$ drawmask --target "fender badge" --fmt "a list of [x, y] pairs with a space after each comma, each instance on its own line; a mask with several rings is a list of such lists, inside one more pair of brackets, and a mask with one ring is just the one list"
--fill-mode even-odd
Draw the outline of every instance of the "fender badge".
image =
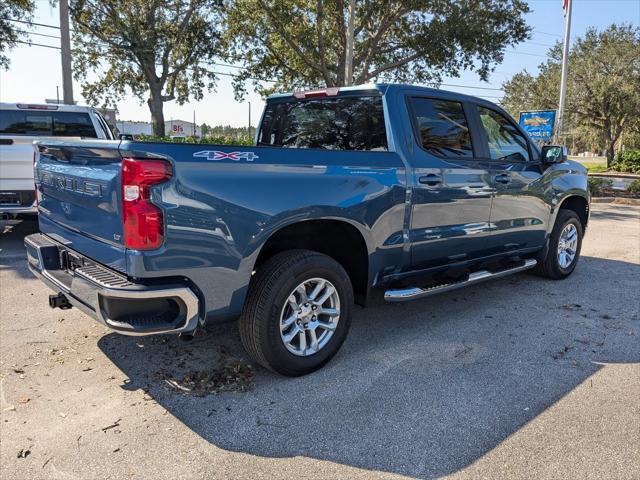
[[231, 160], [236, 161], [245, 160], [251, 162], [260, 157], [254, 154], [256, 153], [250, 151], [244, 152], [233, 152], [211, 151], [201, 151], [193, 154], [193, 157], [205, 158], [208, 160], [216, 161], [219, 160]]

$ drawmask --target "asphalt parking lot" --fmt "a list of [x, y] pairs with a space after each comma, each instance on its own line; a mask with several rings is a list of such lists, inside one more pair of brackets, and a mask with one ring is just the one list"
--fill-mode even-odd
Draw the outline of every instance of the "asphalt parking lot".
[[0, 242], [0, 466], [2, 479], [53, 478], [57, 479], [188, 478], [435, 478], [640, 478], [640, 206], [594, 204], [580, 263], [572, 278], [554, 283], [525, 273], [409, 304], [386, 304], [379, 294], [367, 310], [357, 309], [349, 336], [338, 356], [320, 372], [298, 379], [283, 378], [246, 363], [234, 323], [215, 327], [186, 343], [172, 337], [131, 338], [113, 334], [76, 310], [50, 310], [46, 302], [49, 291], [26, 270], [22, 237], [35, 229], [34, 223], [4, 224]]

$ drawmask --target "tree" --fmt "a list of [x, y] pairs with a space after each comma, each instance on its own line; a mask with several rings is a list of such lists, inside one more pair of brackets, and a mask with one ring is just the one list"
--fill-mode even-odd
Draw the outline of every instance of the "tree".
[[[593, 28], [589, 29], [583, 37], [576, 40], [570, 51], [569, 58], [567, 94], [565, 113], [567, 124], [582, 132], [587, 141], [606, 151], [607, 165], [611, 166], [621, 135], [626, 131], [632, 133], [640, 128], [640, 39], [640, 28], [629, 25], [612, 25], [600, 32]], [[558, 104], [561, 63], [560, 44], [549, 51], [549, 60], [539, 66], [539, 72], [536, 77], [525, 71], [517, 74], [503, 85], [505, 93], [502, 103], [512, 114], [528, 109], [556, 109]]]
[[[104, 105], [113, 105], [129, 91], [141, 100], [145, 98], [151, 113], [154, 135], [165, 136], [163, 103], [175, 100], [181, 105], [191, 97], [200, 100], [203, 96], [203, 90], [214, 88], [216, 77], [210, 65], [218, 53], [219, 34], [216, 28], [218, 24], [220, 0], [131, 0], [125, 3], [118, 0], [74, 0], [70, 6], [74, 28], [74, 71], [77, 79], [83, 80], [82, 88], [83, 96], [94, 104], [102, 100]], [[100, 72], [97, 80], [88, 80], [88, 74], [94, 71]]]
[[8, 51], [14, 48], [16, 44], [26, 38], [26, 34], [23, 29], [19, 28], [19, 24], [11, 20], [31, 21], [35, 7], [35, 0], [2, 0], [0, 3], [0, 68], [8, 69], [9, 65]]
[[[366, 0], [235, 0], [226, 3], [227, 27], [223, 37], [227, 61], [243, 64], [244, 68], [234, 81], [237, 96], [243, 96], [248, 79], [262, 92], [282, 89], [286, 90], [313, 85], [339, 86], [364, 83], [378, 79], [406, 82], [422, 82], [437, 83], [444, 76], [456, 76], [464, 69], [475, 70], [484, 81], [495, 64], [502, 61], [505, 48], [526, 39], [530, 33], [523, 16], [530, 10], [524, 0]], [[276, 84], [268, 88], [263, 85], [273, 78]]]

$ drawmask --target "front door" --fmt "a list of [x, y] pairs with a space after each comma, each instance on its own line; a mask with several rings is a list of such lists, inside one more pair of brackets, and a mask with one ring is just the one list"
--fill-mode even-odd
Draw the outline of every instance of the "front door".
[[413, 176], [411, 226], [410, 233], [412, 269], [424, 269], [474, 259], [483, 255], [484, 240], [490, 233], [489, 221], [493, 189], [491, 182], [490, 164], [479, 160], [475, 143], [481, 141], [468, 122], [471, 107], [461, 102], [442, 98], [427, 98], [415, 96], [407, 99], [415, 139], [412, 156]]
[[487, 245], [495, 254], [516, 250], [540, 248], [544, 243], [550, 215], [550, 207], [545, 201], [544, 188], [549, 188], [548, 184], [542, 181], [542, 172], [539, 159], [532, 157], [538, 153], [533, 150], [525, 133], [520, 130], [512, 120], [496, 109], [492, 109], [484, 106], [476, 106], [482, 128], [484, 153], [491, 161], [491, 181], [495, 190], [490, 219], [492, 234]]

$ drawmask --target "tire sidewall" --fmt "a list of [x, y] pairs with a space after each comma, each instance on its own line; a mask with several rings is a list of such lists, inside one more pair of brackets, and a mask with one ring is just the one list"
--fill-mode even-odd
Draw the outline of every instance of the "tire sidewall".
[[[568, 211], [560, 211], [564, 214], [559, 218], [551, 238], [551, 243], [549, 253], [549, 259], [555, 274], [559, 278], [564, 278], [570, 275], [576, 267], [580, 256], [583, 236], [583, 230], [581, 222], [577, 215], [575, 213]], [[576, 227], [578, 235], [578, 240], [575, 257], [569, 266], [565, 268], [561, 266], [558, 260], [558, 246], [561, 233], [568, 224], [572, 224]]]
[[[323, 366], [337, 353], [347, 335], [350, 326], [351, 310], [353, 303], [353, 293], [349, 277], [342, 267], [331, 258], [323, 256], [313, 256], [293, 266], [276, 280], [270, 299], [270, 306], [267, 316], [261, 324], [262, 333], [261, 338], [263, 344], [262, 349], [268, 362], [278, 371], [287, 375], [293, 376], [306, 374]], [[337, 290], [340, 301], [340, 316], [337, 328], [328, 343], [317, 353], [304, 357], [295, 355], [288, 351], [283, 342], [280, 333], [280, 315], [289, 295], [298, 285], [312, 278], [322, 278], [331, 282]]]

